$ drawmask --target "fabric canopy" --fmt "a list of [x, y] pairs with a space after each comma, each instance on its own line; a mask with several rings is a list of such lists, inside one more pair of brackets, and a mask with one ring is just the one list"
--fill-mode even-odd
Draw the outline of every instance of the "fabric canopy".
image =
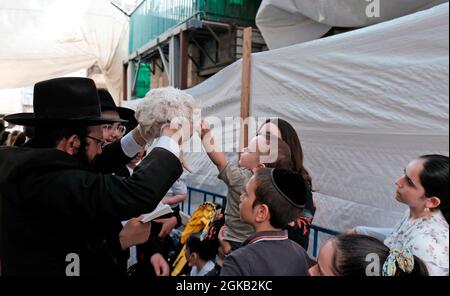
[[327, 33], [332, 27], [359, 28], [393, 19], [441, 4], [449, 1], [447, 0], [356, 0], [263, 0], [256, 18], [256, 22], [269, 48], [274, 49], [292, 45], [316, 39], [321, 37]]
[[[321, 226], [341, 231], [357, 225], [392, 226], [399, 220], [406, 207], [395, 200], [395, 181], [401, 175], [408, 162], [423, 154], [438, 153], [449, 155], [449, 7], [448, 3], [425, 11], [362, 29], [335, 36], [280, 49], [252, 55], [251, 115], [258, 117], [279, 117], [287, 120], [298, 130], [304, 150], [306, 166], [312, 175], [318, 209], [314, 223]], [[241, 61], [238, 61], [203, 83], [189, 91], [203, 105], [202, 117], [217, 116], [223, 121], [230, 116], [240, 116], [241, 75]], [[226, 187], [217, 178], [218, 172], [204, 153], [188, 153], [187, 160], [196, 173], [187, 178], [192, 186], [220, 193], [226, 193]], [[228, 149], [235, 144], [234, 128], [224, 132]], [[126, 103], [132, 108], [139, 100]]]
[[14, 88], [32, 85], [39, 81], [65, 75], [82, 69], [86, 69], [97, 63], [105, 75], [107, 87], [117, 101], [121, 98], [122, 91], [122, 61], [127, 57], [128, 35], [128, 18], [106, 0], [1, 0], [0, 5], [0, 35], [1, 39], [0, 54], [0, 89]]

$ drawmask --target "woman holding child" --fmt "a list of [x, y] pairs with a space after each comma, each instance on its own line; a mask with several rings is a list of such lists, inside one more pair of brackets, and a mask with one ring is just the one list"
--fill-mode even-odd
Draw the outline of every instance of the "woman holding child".
[[289, 238], [299, 244], [307, 250], [308, 249], [310, 228], [315, 214], [315, 207], [312, 194], [312, 179], [308, 171], [304, 166], [304, 160], [303, 149], [297, 133], [290, 123], [280, 118], [276, 118], [274, 119], [268, 119], [264, 125], [260, 129], [259, 134], [261, 135], [269, 133], [281, 139], [288, 144], [291, 151], [291, 158], [294, 171], [298, 172], [304, 179], [309, 187], [310, 193], [306, 198], [306, 202], [305, 207], [301, 215], [294, 221], [285, 227], [289, 234]]

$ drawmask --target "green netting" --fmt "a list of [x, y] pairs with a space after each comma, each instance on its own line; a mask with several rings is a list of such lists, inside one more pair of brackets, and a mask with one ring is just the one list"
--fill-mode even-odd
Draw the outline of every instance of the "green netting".
[[204, 19], [210, 20], [221, 21], [226, 21], [235, 22], [239, 24], [248, 25], [253, 24], [258, 10], [262, 0], [206, 0], [203, 5]]
[[146, 0], [131, 14], [130, 23], [129, 53], [131, 53], [157, 37], [169, 29], [193, 17], [203, 20], [222, 21], [236, 23], [242, 25], [253, 25], [255, 17], [262, 0]]
[[141, 63], [139, 67], [138, 75], [136, 85], [136, 97], [139, 98], [143, 98], [149, 92], [151, 84], [151, 74], [150, 76], [151, 70], [151, 64]]

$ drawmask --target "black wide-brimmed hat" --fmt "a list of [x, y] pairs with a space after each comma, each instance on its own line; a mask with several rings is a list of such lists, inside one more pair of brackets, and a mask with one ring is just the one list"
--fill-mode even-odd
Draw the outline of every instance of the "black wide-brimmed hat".
[[126, 122], [135, 119], [134, 114], [136, 113], [132, 110], [127, 108], [121, 107], [117, 107], [113, 98], [109, 92], [105, 89], [98, 89], [98, 94], [100, 102], [101, 112], [108, 111], [116, 111], [119, 115], [119, 117], [123, 120], [117, 120], [114, 122]]
[[57, 124], [61, 126], [92, 126], [117, 122], [110, 119], [102, 118], [96, 86], [93, 80], [86, 78], [57, 78], [36, 83], [34, 87], [33, 101], [34, 113], [19, 113], [6, 116], [4, 120], [13, 124], [25, 126], [49, 126]]

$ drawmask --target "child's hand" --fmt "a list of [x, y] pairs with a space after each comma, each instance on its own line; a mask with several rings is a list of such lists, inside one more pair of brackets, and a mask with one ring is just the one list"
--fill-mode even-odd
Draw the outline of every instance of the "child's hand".
[[210, 137], [211, 130], [209, 126], [208, 122], [207, 122], [203, 120], [202, 119], [201, 126], [201, 138], [202, 140], [209, 134]]
[[227, 226], [222, 226], [222, 227], [219, 232], [218, 237], [219, 241], [224, 241], [225, 234], [227, 229]]
[[218, 235], [218, 239], [220, 244], [220, 246], [224, 254], [227, 255], [230, 253], [231, 253], [231, 247], [230, 243], [225, 240], [225, 235], [227, 228], [227, 226], [223, 226], [220, 230]]

